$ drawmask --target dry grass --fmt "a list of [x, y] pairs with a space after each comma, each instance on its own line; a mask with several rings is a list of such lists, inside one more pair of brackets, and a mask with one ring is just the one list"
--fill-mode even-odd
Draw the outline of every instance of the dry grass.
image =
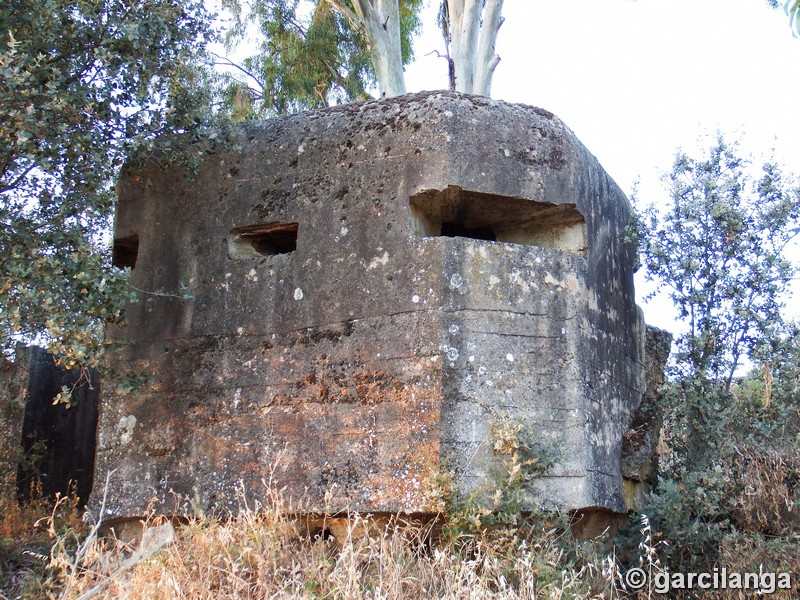
[[[766, 572], [792, 572], [792, 590], [778, 590], [771, 598], [789, 600], [798, 598], [800, 588], [798, 580], [800, 563], [800, 535], [791, 535], [783, 537], [770, 537], [751, 532], [731, 534], [723, 540], [720, 549], [720, 568], [725, 568], [729, 572], [748, 573], [746, 572], [758, 573], [760, 569]], [[749, 597], [735, 590], [719, 594], [721, 599], [736, 599]]]
[[[566, 521], [558, 515], [538, 515], [510, 526], [456, 531], [433, 522], [423, 523], [358, 515], [313, 521], [297, 517], [297, 507], [289, 506], [278, 493], [270, 492], [261, 504], [243, 505], [235, 518], [217, 519], [195, 513], [176, 526], [155, 516], [143, 525], [159, 535], [129, 544], [112, 535], [98, 536], [96, 529], [80, 519], [73, 503], [60, 501], [53, 510], [42, 504], [21, 509], [15, 502], [1, 504], [0, 532], [4, 539], [0, 598], [55, 598], [67, 600], [112, 599], [260, 599], [264, 598], [399, 599], [411, 598], [472, 599], [586, 599], [694, 597], [657, 594], [651, 584], [637, 595], [626, 593], [619, 584], [624, 578], [615, 555], [601, 552], [602, 544], [580, 543], [571, 537]], [[720, 568], [747, 573], [761, 564], [772, 569], [800, 564], [800, 543], [774, 542], [759, 532], [727, 537], [722, 544]], [[652, 576], [664, 569], [658, 557], [659, 546], [645, 517], [641, 524], [640, 566]], [[713, 597], [740, 598], [737, 591], [719, 592]], [[774, 596], [790, 598], [793, 592]]]
[[[213, 519], [197, 514], [173, 530], [172, 523], [154, 517], [145, 524], [150, 532], [159, 532], [160, 541], [126, 543], [111, 535], [97, 537], [93, 528], [80, 521], [74, 507], [63, 501], [43, 519], [36, 516], [45, 506], [18, 508], [14, 502], [3, 507], [2, 532], [6, 542], [0, 598], [117, 599], [181, 599], [342, 598], [542, 599], [689, 598], [694, 595], [659, 595], [651, 584], [637, 595], [628, 594], [618, 585], [624, 578], [614, 556], [598, 552], [599, 546], [575, 541], [556, 515], [540, 515], [512, 528], [454, 533], [433, 523], [412, 523], [361, 516], [307, 522], [273, 496], [265, 506], [243, 507], [237, 518]], [[760, 564], [771, 568], [800, 564], [800, 544], [772, 543], [763, 534], [732, 535], [722, 544], [720, 568], [747, 573]], [[640, 565], [652, 577], [663, 570], [647, 519], [643, 517], [639, 549]], [[745, 598], [739, 591], [716, 592], [715, 598]], [[791, 598], [795, 592], [783, 593], [774, 597]]]
[[41, 501], [20, 506], [16, 498], [0, 497], [0, 598], [46, 598], [52, 595], [50, 574], [52, 558], [53, 541], [59, 538], [65, 549], [70, 548], [70, 541], [84, 534], [84, 527], [75, 499], [62, 499], [54, 505]]
[[[580, 590], [574, 573], [568, 571], [556, 581], [536, 581], [537, 565], [550, 575], [561, 556], [551, 549], [546, 555], [522, 545], [511, 555], [497, 553], [491, 544], [476, 543], [474, 547], [456, 552], [451, 548], [426, 549], [425, 528], [408, 526], [376, 536], [353, 536], [353, 526], [344, 540], [299, 538], [291, 523], [275, 521], [272, 517], [251, 513], [229, 523], [194, 521], [181, 530], [175, 543], [152, 559], [144, 562], [124, 576], [113, 579], [100, 598], [209, 598], [421, 598], [425, 597], [546, 598], [575, 597]], [[109, 574], [92, 566], [74, 583], [75, 596]], [[96, 554], [99, 560], [107, 550]], [[548, 564], [538, 565], [544, 559]]]
[[788, 535], [800, 529], [800, 515], [797, 507], [800, 502], [800, 454], [794, 447], [791, 452], [779, 452], [750, 447], [736, 448], [736, 460], [731, 462], [731, 472], [726, 490], [731, 503], [731, 516], [742, 531], [760, 532], [772, 536]]
[[[59, 525], [60, 517], [39, 520], [39, 537], [49, 536], [50, 549], [40, 553], [38, 568], [27, 587], [6, 581], [5, 597], [83, 599], [165, 599], [336, 598], [505, 598], [618, 598], [602, 571], [601, 559], [594, 560], [566, 531], [554, 527], [551, 518], [534, 519], [526, 525], [512, 529], [454, 534], [444, 532], [434, 523], [405, 523], [390, 519], [378, 520], [356, 514], [330, 523], [318, 522], [310, 528], [274, 494], [264, 506], [243, 507], [237, 518], [213, 519], [195, 515], [176, 528], [173, 541], [150, 556], [137, 553], [136, 544], [127, 544], [113, 536], [97, 537], [81, 522]], [[171, 531], [171, 526], [155, 519], [148, 525]]]

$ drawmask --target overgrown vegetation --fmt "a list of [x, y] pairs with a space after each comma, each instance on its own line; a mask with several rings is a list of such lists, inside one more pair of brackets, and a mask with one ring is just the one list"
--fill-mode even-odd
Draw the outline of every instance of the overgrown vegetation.
[[[222, 4], [231, 11], [233, 22], [225, 34], [226, 49], [231, 52], [245, 45], [246, 38], [257, 30], [258, 52], [243, 59], [241, 65], [222, 57], [217, 58], [226, 74], [222, 79], [231, 120], [236, 121], [271, 116], [370, 98], [369, 92], [377, 83], [365, 32], [354, 27], [333, 1], [257, 0], [249, 2], [226, 0]], [[412, 40], [420, 28], [419, 14], [422, 4], [420, 0], [404, 0], [399, 4], [401, 57], [404, 65], [413, 59]], [[350, 11], [350, 3], [340, 5]]]
[[788, 287], [797, 272], [785, 252], [800, 230], [800, 188], [796, 179], [783, 174], [778, 166], [767, 161], [755, 176], [751, 165], [738, 155], [737, 148], [718, 136], [703, 159], [679, 153], [668, 177], [672, 202], [663, 210], [649, 207], [640, 223], [644, 264], [650, 278], [668, 291], [686, 327], [675, 347], [663, 396], [666, 414], [657, 488], [645, 509], [652, 520], [665, 565], [674, 571], [711, 571], [716, 567], [740, 572], [779, 571], [800, 572], [800, 400], [798, 384], [800, 338], [797, 325], [783, 319]]
[[19, 339], [47, 345], [66, 366], [96, 366], [101, 361], [104, 324], [120, 321], [125, 303], [132, 299], [124, 271], [110, 268], [109, 230], [114, 198], [114, 181], [122, 164], [131, 154], [148, 155], [158, 146], [169, 146], [171, 133], [199, 130], [208, 114], [208, 102], [197, 79], [201, 71], [192, 67], [203, 61], [203, 49], [209, 38], [209, 18], [202, 3], [167, 0], [110, 1], [12, 0], [0, 6], [0, 348], [6, 351]]
[[59, 532], [43, 521], [42, 542], [50, 534], [51, 554], [43, 546], [35, 561], [18, 559], [22, 568], [5, 592], [32, 598], [56, 597], [67, 589], [66, 597], [77, 598], [101, 584], [97, 598], [277, 598], [534, 597], [557, 598], [590, 597], [593, 577], [597, 576], [597, 586], [609, 588], [609, 583], [602, 580], [601, 565], [578, 564], [577, 554], [568, 554], [570, 542], [554, 527], [542, 526], [523, 537], [499, 536], [486, 531], [485, 535], [437, 539], [432, 524], [371, 523], [364, 517], [354, 515], [338, 539], [306, 531], [303, 525], [276, 496], [273, 503], [244, 509], [236, 520], [222, 521], [195, 516], [177, 529], [174, 543], [128, 570], [120, 572], [119, 567], [136, 547], [112, 537], [89, 542], [78, 568], [73, 568], [77, 529]]
[[445, 597], [526, 598], [585, 598], [614, 593], [617, 571], [571, 537], [568, 515], [537, 513], [523, 516], [520, 511], [525, 484], [552, 465], [549, 449], [534, 441], [526, 424], [503, 418], [495, 423], [491, 434], [499, 466], [492, 484], [463, 499], [455, 491], [452, 475], [442, 470], [441, 482], [442, 514], [432, 520], [410, 521], [403, 517], [359, 515], [332, 517], [299, 516], [303, 508], [290, 505], [276, 489], [265, 489], [263, 504], [248, 505], [243, 493], [238, 514], [228, 519], [209, 518], [201, 510], [185, 515], [173, 538], [172, 524], [156, 517], [132, 526], [133, 532], [155, 531], [161, 542], [148, 535], [126, 544], [130, 529], [98, 538], [97, 529], [80, 520], [74, 502], [59, 501], [52, 510], [45, 503], [22, 508], [14, 501], [4, 504], [4, 538], [8, 540], [1, 587], [9, 597], [118, 598], [248, 598], [253, 597], [362, 598]]
[[[749, 423], [727, 431], [732, 441], [709, 469], [682, 467], [678, 475], [668, 475], [675, 464], [671, 452], [663, 453], [660, 483], [647, 510], [651, 518], [631, 516], [631, 538], [618, 537], [614, 548], [603, 538], [580, 542], [571, 534], [569, 514], [520, 511], [526, 484], [552, 466], [552, 451], [534, 440], [524, 423], [501, 418], [492, 426], [492, 446], [498, 460], [493, 484], [462, 498], [455, 491], [452, 477], [442, 468], [441, 484], [442, 514], [430, 521], [410, 521], [401, 517], [360, 515], [302, 517], [302, 507], [289, 505], [278, 490], [265, 488], [262, 503], [248, 504], [243, 493], [238, 514], [227, 519], [211, 518], [196, 510], [175, 527], [157, 516], [135, 525], [132, 543], [130, 529], [98, 537], [96, 528], [80, 519], [73, 503], [61, 501], [47, 514], [45, 504], [20, 509], [16, 502], [3, 503], [2, 588], [7, 597], [38, 598], [444, 598], [622, 598], [695, 597], [674, 592], [662, 595], [654, 582], [659, 574], [691, 571], [795, 572], [799, 564], [795, 486], [800, 479], [800, 453], [787, 453], [775, 435], [786, 414], [764, 405], [764, 381], [746, 377], [734, 388], [729, 416], [749, 416]], [[638, 592], [627, 588], [625, 572], [635, 566], [648, 572], [648, 583]], [[741, 598], [740, 590], [716, 591], [717, 598]], [[781, 439], [798, 434], [796, 414], [793, 429], [782, 428]], [[795, 590], [778, 590], [777, 598], [794, 598]]]
[[492, 449], [499, 461], [486, 484], [465, 497], [457, 493], [454, 474], [444, 466], [440, 470], [440, 496], [443, 500], [441, 508], [444, 518], [444, 528], [450, 537], [469, 536], [487, 531], [514, 533], [515, 529], [541, 520], [546, 521], [550, 518], [542, 514], [522, 518], [523, 507], [531, 505], [528, 489], [533, 479], [546, 473], [555, 461], [554, 448], [534, 439], [532, 430], [527, 424], [509, 417], [494, 421], [491, 430]]

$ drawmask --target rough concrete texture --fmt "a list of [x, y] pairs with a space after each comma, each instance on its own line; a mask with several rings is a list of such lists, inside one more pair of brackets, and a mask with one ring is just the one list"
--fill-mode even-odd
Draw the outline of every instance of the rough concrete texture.
[[661, 404], [661, 388], [664, 382], [665, 368], [671, 349], [672, 341], [672, 334], [652, 326], [646, 326], [645, 376], [645, 391], [630, 423], [630, 428], [623, 437], [622, 461], [621, 465], [626, 489], [626, 502], [630, 510], [638, 510], [644, 503], [649, 484], [653, 484], [657, 467], [655, 463], [657, 446], [663, 422], [663, 408]]
[[[240, 485], [249, 499], [262, 497], [266, 484], [285, 489], [285, 496], [306, 501], [306, 509], [417, 513], [435, 511], [440, 485], [436, 476], [445, 460], [463, 492], [479, 489], [502, 458], [492, 453], [491, 425], [504, 419], [524, 423], [553, 448], [555, 465], [530, 488], [529, 505], [625, 510], [620, 460], [622, 439], [644, 390], [644, 327], [633, 289], [634, 248], [622, 241], [631, 210], [624, 195], [567, 127], [547, 110], [439, 91], [350, 105], [241, 126], [228, 145], [209, 150], [195, 178], [154, 161], [121, 178], [115, 231], [117, 264], [134, 266], [130, 284], [145, 293], [128, 309], [128, 328], [114, 331], [113, 366], [121, 373], [140, 376], [140, 386], [104, 385], [94, 503], [98, 507], [106, 474], [115, 469], [108, 492], [106, 517], [132, 517], [148, 510], [172, 511], [176, 494], [188, 497], [205, 509], [237, 508]], [[195, 299], [181, 298], [184, 285]]]

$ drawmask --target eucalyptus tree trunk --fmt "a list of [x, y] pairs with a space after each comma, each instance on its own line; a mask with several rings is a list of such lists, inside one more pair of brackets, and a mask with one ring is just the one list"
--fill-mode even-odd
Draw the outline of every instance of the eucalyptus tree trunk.
[[[500, 58], [494, 51], [498, 32], [503, 20], [501, 16], [503, 0], [441, 0], [444, 11], [443, 31], [448, 48], [451, 88], [458, 91], [486, 96], [490, 95], [492, 78]], [[353, 28], [363, 32], [369, 44], [372, 60], [382, 97], [398, 96], [406, 93], [403, 69], [401, 46], [400, 0], [352, 0], [352, 9], [342, 0], [323, 0], [347, 18]]]
[[501, 14], [504, 0], [487, 0], [484, 9], [479, 42], [476, 70], [473, 93], [484, 96], [490, 96], [493, 74], [501, 58], [495, 53], [495, 48], [498, 32], [503, 22]]
[[789, 18], [791, 31], [794, 37], [800, 37], [800, 0], [786, 0], [783, 5], [783, 9], [785, 13]]
[[340, 0], [326, 0], [333, 8], [344, 14], [354, 28], [363, 32], [367, 38], [378, 83], [381, 97], [390, 97], [406, 94], [401, 47], [401, 36], [399, 0], [353, 0], [353, 11]]
[[452, 61], [453, 79], [457, 91], [469, 93], [473, 92], [477, 60], [477, 50], [480, 28], [481, 0], [446, 0], [448, 9], [447, 24], [450, 37], [450, 57]]
[[498, 32], [503, 20], [501, 16], [503, 0], [446, 0], [446, 27], [445, 36], [448, 43], [453, 72], [455, 88], [458, 91], [486, 96], [490, 95], [492, 78], [500, 58], [494, 51]]

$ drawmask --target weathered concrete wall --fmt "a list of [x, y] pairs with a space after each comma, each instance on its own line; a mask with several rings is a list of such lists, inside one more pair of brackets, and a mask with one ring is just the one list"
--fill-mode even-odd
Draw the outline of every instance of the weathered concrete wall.
[[622, 473], [625, 480], [626, 502], [630, 510], [639, 510], [646, 500], [646, 494], [656, 483], [657, 466], [656, 461], [658, 442], [663, 423], [663, 408], [661, 402], [661, 388], [664, 382], [666, 364], [671, 350], [673, 336], [668, 332], [648, 325], [646, 329], [645, 372], [645, 391], [639, 405], [634, 412], [629, 428], [623, 437], [622, 460]]
[[[108, 517], [141, 515], [154, 497], [160, 510], [173, 509], [172, 491], [198, 499], [204, 508], [236, 507], [238, 482], [257, 498], [268, 480], [315, 508], [341, 508], [377, 512], [425, 512], [433, 509], [438, 464], [447, 457], [464, 492], [476, 488], [498, 458], [492, 455], [490, 433], [494, 419], [520, 419], [556, 448], [556, 466], [531, 489], [531, 504], [625, 510], [620, 459], [623, 434], [644, 390], [644, 327], [633, 294], [633, 248], [622, 241], [630, 210], [625, 196], [564, 124], [545, 110], [445, 92], [356, 104], [242, 126], [229, 147], [210, 150], [196, 178], [153, 162], [120, 180], [116, 232], [118, 264], [134, 266], [130, 284], [146, 292], [128, 309], [128, 328], [112, 332], [114, 368], [142, 378], [133, 391], [111, 382], [104, 386], [98, 453], [98, 482], [116, 468], [108, 498]], [[195, 300], [177, 297], [185, 284]]]

